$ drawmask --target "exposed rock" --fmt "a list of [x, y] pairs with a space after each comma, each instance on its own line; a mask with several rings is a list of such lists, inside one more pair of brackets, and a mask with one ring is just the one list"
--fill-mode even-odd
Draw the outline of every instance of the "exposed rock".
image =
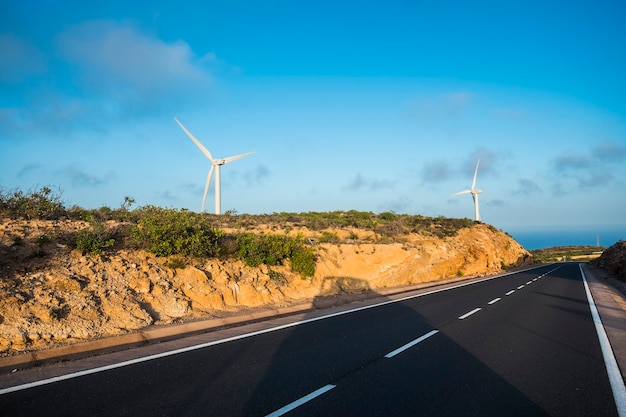
[[[54, 345], [134, 331], [150, 325], [200, 318], [207, 318], [244, 308], [264, 306], [284, 306], [311, 300], [320, 296], [357, 292], [437, 280], [453, 276], [470, 276], [496, 273], [528, 256], [527, 252], [509, 236], [481, 223], [459, 231], [455, 236], [442, 239], [415, 234], [407, 235], [402, 243], [381, 244], [370, 232], [370, 244], [360, 237], [352, 243], [315, 244], [318, 257], [315, 277], [304, 279], [292, 272], [288, 265], [269, 268], [263, 265], [252, 268], [237, 260], [209, 260], [179, 269], [168, 268], [168, 259], [155, 257], [146, 252], [121, 250], [108, 253], [104, 256], [85, 256], [62, 242], [56, 241], [41, 245], [31, 243], [36, 236], [53, 231], [58, 235], [65, 230], [79, 230], [87, 225], [79, 222], [7, 221], [0, 224], [0, 352], [7, 354], [28, 350], [42, 349]], [[340, 236], [358, 236], [361, 230], [335, 231]]]

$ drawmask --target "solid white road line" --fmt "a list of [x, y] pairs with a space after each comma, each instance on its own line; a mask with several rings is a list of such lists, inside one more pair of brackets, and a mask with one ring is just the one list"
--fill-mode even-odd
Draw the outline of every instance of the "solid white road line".
[[476, 313], [482, 309], [480, 308], [475, 308], [475, 309], [457, 318], [463, 320], [464, 319]]
[[626, 387], [612, 349], [607, 335], [597, 309], [590, 290], [581, 264], [579, 266], [592, 316], [600, 344], [604, 359], [605, 364], [616, 405], [617, 410], [620, 417], [626, 417]]
[[329, 384], [289, 404], [267, 415], [266, 417], [278, 417], [283, 415], [323, 394], [334, 388], [336, 385]]
[[402, 352], [407, 349], [425, 340], [430, 337], [439, 332], [438, 330], [433, 330], [428, 333], [418, 338], [399, 348], [385, 355], [385, 358], [391, 358]]
[[490, 305], [494, 304], [502, 299], [498, 297], [499, 298], [496, 298], [492, 300], [489, 302], [487, 303]]
[[515, 291], [516, 290], [512, 290], [508, 292], [504, 295], [508, 296], [514, 293]]

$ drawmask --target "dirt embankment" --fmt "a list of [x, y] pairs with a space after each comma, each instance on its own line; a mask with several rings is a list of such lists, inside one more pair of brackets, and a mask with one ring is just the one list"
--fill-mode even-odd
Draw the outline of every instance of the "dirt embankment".
[[[340, 244], [315, 244], [318, 259], [314, 278], [304, 279], [290, 271], [289, 266], [252, 268], [237, 260], [216, 260], [192, 261], [183, 269], [171, 269], [166, 258], [157, 258], [143, 251], [116, 251], [97, 257], [82, 254], [57, 240], [37, 239], [43, 235], [61, 236], [63, 231], [84, 228], [87, 224], [68, 221], [6, 221], [0, 225], [0, 352], [4, 355], [134, 331], [151, 325], [234, 314], [244, 309], [266, 306], [280, 307], [311, 300], [315, 297], [406, 285], [437, 280], [450, 277], [494, 274], [528, 256], [528, 252], [509, 236], [481, 223], [461, 230], [455, 236], [442, 239], [415, 234], [403, 237], [403, 243], [379, 244], [375, 236], [360, 236], [362, 232], [356, 229], [331, 231], [340, 236], [352, 237]], [[316, 233], [298, 229], [297, 232], [314, 237]]]
[[613, 276], [623, 281], [626, 281], [626, 241], [619, 241], [603, 251], [602, 255], [598, 258], [592, 261], [592, 264], [603, 269]]

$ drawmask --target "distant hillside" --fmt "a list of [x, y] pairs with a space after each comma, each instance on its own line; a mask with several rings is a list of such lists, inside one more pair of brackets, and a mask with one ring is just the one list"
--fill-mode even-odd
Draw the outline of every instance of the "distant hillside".
[[539, 262], [557, 262], [567, 260], [589, 261], [598, 258], [602, 253], [605, 248], [596, 246], [558, 246], [554, 247], [539, 249], [530, 251], [534, 261]]

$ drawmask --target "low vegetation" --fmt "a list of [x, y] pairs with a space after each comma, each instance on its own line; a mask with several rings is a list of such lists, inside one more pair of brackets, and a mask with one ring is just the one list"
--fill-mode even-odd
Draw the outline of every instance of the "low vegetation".
[[[411, 233], [442, 238], [455, 235], [458, 231], [474, 224], [471, 219], [434, 218], [418, 215], [397, 214], [393, 212], [378, 213], [353, 211], [262, 214], [258, 215], [238, 214], [233, 211], [220, 215], [146, 206], [133, 209], [134, 200], [127, 196], [118, 208], [101, 207], [97, 209], [86, 209], [76, 206], [66, 208], [62, 201], [61, 191], [43, 187], [28, 192], [0, 190], [0, 217], [12, 219], [45, 220], [58, 220], [67, 219], [87, 222], [88, 226], [70, 236], [63, 236], [62, 240], [78, 250], [97, 256], [110, 251], [125, 249], [142, 249], [161, 257], [171, 257], [167, 264], [173, 267], [183, 267], [187, 258], [239, 258], [252, 267], [262, 264], [272, 266], [287, 263], [303, 277], [313, 276], [315, 269], [315, 253], [313, 245], [317, 243], [338, 243], [358, 239], [357, 234], [353, 232], [350, 236], [342, 238], [331, 229], [351, 229], [361, 231], [360, 235], [377, 236], [377, 243], [402, 242], [403, 237]], [[301, 227], [320, 232], [317, 240], [305, 239], [301, 234], [288, 233]], [[272, 225], [270, 230], [257, 231], [265, 225]], [[41, 237], [51, 241], [56, 236]], [[257, 229], [255, 233], [249, 233], [253, 229]]]
[[574, 260], [587, 261], [599, 257], [604, 249], [603, 247], [593, 246], [557, 246], [553, 247], [540, 249], [530, 251], [533, 257], [536, 262], [551, 262], [569, 260]]

